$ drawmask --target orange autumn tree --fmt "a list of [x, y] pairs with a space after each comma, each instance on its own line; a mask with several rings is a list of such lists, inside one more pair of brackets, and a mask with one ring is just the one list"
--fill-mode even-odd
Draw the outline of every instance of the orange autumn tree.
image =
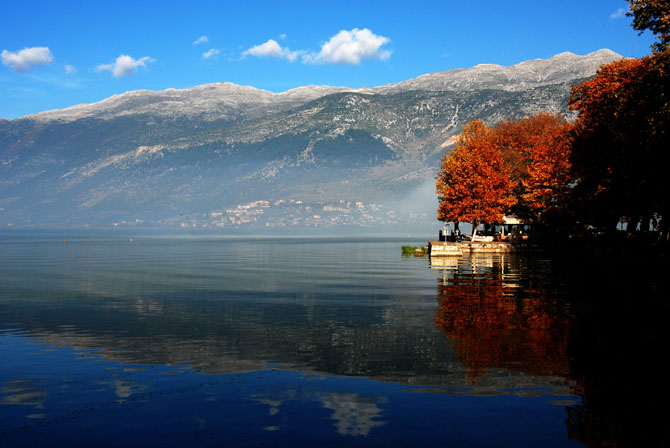
[[515, 185], [514, 189], [518, 202], [518, 208], [525, 208], [524, 214], [536, 221], [542, 219], [544, 214], [557, 210], [562, 204], [569, 191], [571, 165], [569, 160], [571, 148], [569, 135], [573, 126], [560, 114], [541, 113], [537, 115], [519, 120], [503, 121], [492, 129], [498, 139], [511, 180]]
[[444, 221], [464, 221], [473, 223], [473, 238], [479, 223], [501, 223], [505, 213], [516, 201], [512, 194], [512, 183], [503, 162], [503, 157], [495, 136], [482, 121], [474, 120], [465, 126], [457, 141], [453, 150], [443, 158], [437, 177], [436, 189], [439, 199], [438, 219]]
[[660, 231], [659, 240], [668, 240], [667, 235], [670, 230], [670, 177], [667, 172], [667, 153], [670, 146], [670, 2], [666, 0], [629, 0], [630, 10], [626, 15], [633, 18], [633, 28], [641, 33], [651, 31], [658, 41], [652, 45], [653, 54], [639, 59], [622, 59], [601, 67], [596, 76], [574, 87], [568, 106], [580, 114], [574, 127], [571, 159], [575, 180], [572, 194], [574, 215], [580, 222], [590, 224], [606, 232], [615, 232], [617, 224], [626, 220], [628, 231], [647, 231], [651, 228]]
[[642, 220], [641, 230], [647, 230], [651, 217], [660, 217], [660, 231], [667, 232], [670, 228], [670, 200], [668, 196], [670, 177], [667, 173], [667, 154], [670, 144], [670, 49], [639, 59], [623, 59], [601, 67], [595, 77], [573, 88], [568, 107], [580, 113], [573, 132], [572, 163], [577, 184], [573, 192], [578, 206], [576, 213], [580, 219], [608, 231], [614, 231], [616, 223], [624, 217], [629, 221], [628, 229], [634, 231], [638, 222]]
[[572, 125], [559, 114], [542, 113], [525, 119], [504, 121], [489, 129], [482, 121], [474, 120], [465, 126], [455, 145], [455, 149], [444, 157], [437, 178], [436, 190], [439, 200], [438, 219], [444, 221], [471, 221], [475, 227], [480, 223], [501, 223], [503, 216], [511, 211], [524, 215], [536, 221], [540, 220], [548, 213], [558, 210], [569, 190], [570, 179], [570, 132]]
[[623, 59], [601, 67], [596, 76], [574, 87], [569, 103], [570, 108], [579, 112], [579, 117], [576, 123], [572, 159], [577, 186], [575, 190], [575, 195], [579, 217], [598, 226], [613, 228], [615, 223], [623, 216], [637, 213], [629, 208], [636, 208], [638, 202], [627, 192], [633, 192], [634, 188], [629, 183], [630, 169], [636, 166], [637, 148], [627, 141], [626, 131], [630, 126], [621, 125], [627, 121], [626, 104], [633, 100], [628, 93], [641, 76], [645, 66], [641, 59]]

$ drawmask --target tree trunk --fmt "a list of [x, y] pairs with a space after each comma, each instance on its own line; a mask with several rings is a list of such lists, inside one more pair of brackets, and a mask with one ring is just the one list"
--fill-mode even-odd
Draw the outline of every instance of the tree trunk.
[[641, 229], [640, 227], [641, 232], [649, 233], [650, 222], [651, 220], [651, 215], [647, 213], [646, 213], [642, 215], [641, 222]]
[[662, 242], [667, 244], [670, 240], [670, 219], [662, 217], [658, 224], [659, 231], [658, 238], [658, 242]]

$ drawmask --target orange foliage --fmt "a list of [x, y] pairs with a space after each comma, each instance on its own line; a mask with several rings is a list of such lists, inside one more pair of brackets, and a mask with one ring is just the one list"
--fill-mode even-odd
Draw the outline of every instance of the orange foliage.
[[503, 162], [502, 154], [496, 142], [496, 138], [483, 122], [474, 120], [465, 126], [456, 143], [455, 149], [442, 159], [442, 165], [437, 177], [436, 191], [439, 197], [438, 219], [445, 221], [465, 221], [475, 223], [484, 222], [495, 223], [502, 222], [502, 218], [506, 212], [517, 200], [511, 195], [511, 183]]
[[466, 125], [455, 146], [454, 150], [443, 158], [441, 169], [438, 173], [436, 190], [440, 201], [438, 219], [444, 221], [459, 221], [497, 223], [502, 222], [502, 216], [509, 212], [511, 207], [519, 204], [525, 207], [531, 216], [537, 217], [556, 207], [557, 200], [568, 192], [570, 165], [569, 156], [570, 150], [569, 133], [572, 126], [560, 115], [544, 113], [533, 117], [514, 121], [504, 121], [492, 128], [488, 128], [482, 121], [474, 120]]
[[[648, 217], [655, 214], [665, 217], [670, 209], [667, 192], [670, 185], [668, 181], [666, 155], [670, 140], [670, 50], [666, 50], [641, 59], [625, 59], [602, 66], [595, 77], [573, 88], [573, 94], [569, 101], [569, 108], [580, 112], [574, 129], [572, 159], [574, 171], [578, 184], [574, 195], [582, 204], [584, 217], [607, 229], [612, 229], [621, 216], [632, 217], [632, 229], [642, 215]], [[667, 231], [668, 222], [663, 224]]]
[[626, 119], [620, 115], [625, 112], [625, 104], [629, 101], [627, 93], [640, 75], [644, 65], [642, 59], [623, 59], [601, 67], [596, 76], [574, 87], [569, 103], [570, 109], [579, 111], [579, 116], [574, 129], [576, 137], [572, 158], [581, 194], [588, 201], [594, 200], [600, 203], [606, 203], [605, 207], [611, 209], [615, 208], [614, 202], [622, 200], [623, 196], [616, 189], [617, 165], [621, 163], [622, 155], [615, 149], [624, 143], [626, 128], [615, 124]]
[[569, 137], [572, 126], [561, 115], [542, 113], [536, 116], [516, 121], [504, 121], [493, 129], [498, 136], [512, 179], [518, 186], [517, 193], [521, 203], [528, 207], [531, 216], [538, 216], [556, 207], [558, 199], [567, 194], [570, 177], [570, 142]]
[[569, 109], [578, 110], [580, 114], [578, 122], [578, 126], [593, 126], [610, 120], [617, 117], [621, 107], [627, 99], [622, 93], [626, 92], [639, 78], [645, 67], [645, 59], [624, 59], [602, 66], [595, 77], [573, 88], [572, 96], [569, 101]]
[[642, 34], [646, 30], [651, 31], [659, 41], [651, 46], [655, 52], [660, 52], [670, 48], [670, 2], [667, 0], [629, 0], [630, 4], [630, 11], [626, 14], [633, 17], [633, 28], [637, 30]]

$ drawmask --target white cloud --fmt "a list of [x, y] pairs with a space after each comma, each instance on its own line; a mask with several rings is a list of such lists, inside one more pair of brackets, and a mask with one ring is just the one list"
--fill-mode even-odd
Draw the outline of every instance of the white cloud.
[[196, 45], [204, 43], [207, 43], [209, 40], [207, 35], [202, 35], [192, 43], [192, 45]]
[[624, 16], [628, 10], [628, 8], [626, 8], [622, 7], [618, 9], [610, 15], [610, 19], [614, 20], [617, 19], [624, 17]]
[[68, 64], [65, 65], [65, 70], [66, 74], [74, 74], [78, 72], [77, 68], [72, 65]]
[[35, 67], [48, 65], [53, 62], [53, 55], [48, 47], [34, 47], [30, 48], [25, 48], [22, 50], [15, 53], [4, 49], [1, 54], [1, 59], [3, 64], [10, 67], [18, 73], [22, 73], [32, 71]]
[[323, 44], [318, 54], [308, 54], [303, 57], [303, 62], [317, 64], [321, 63], [336, 64], [359, 65], [363, 60], [370, 59], [376, 59], [385, 60], [390, 57], [391, 52], [387, 50], [383, 50], [381, 47], [391, 41], [386, 37], [376, 35], [367, 28], [361, 29], [355, 28], [349, 31], [342, 30]]
[[146, 68], [146, 63], [155, 62], [155, 59], [147, 56], [137, 60], [127, 55], [120, 55], [115, 61], [114, 63], [98, 65], [95, 69], [96, 72], [107, 71], [105, 70], [111, 71], [114, 77], [128, 76], [134, 73], [138, 67]]
[[[263, 43], [249, 48], [242, 53], [242, 59], [248, 56], [282, 58], [294, 62], [300, 57], [303, 63], [312, 64], [336, 64], [359, 65], [363, 60], [370, 59], [386, 60], [391, 56], [391, 52], [381, 48], [386, 44], [390, 42], [389, 38], [376, 35], [367, 28], [361, 29], [355, 28], [351, 30], [342, 30], [322, 45], [320, 52], [316, 53], [303, 50], [293, 51], [286, 47], [282, 47], [276, 40], [270, 39]], [[286, 39], [286, 34], [281, 34], [279, 39]]]
[[261, 57], [281, 57], [283, 52], [282, 48], [274, 39], [269, 39], [268, 41], [262, 44], [254, 46], [250, 48], [243, 53], [243, 56], [250, 55]]
[[203, 53], [202, 56], [203, 59], [208, 59], [214, 57], [220, 53], [220, 50], [218, 49], [213, 48]]
[[305, 53], [302, 51], [292, 51], [286, 47], [282, 47], [274, 39], [270, 39], [262, 44], [254, 46], [250, 48], [242, 53], [243, 58], [249, 55], [259, 57], [265, 57], [284, 58], [292, 62], [296, 60], [300, 54]]

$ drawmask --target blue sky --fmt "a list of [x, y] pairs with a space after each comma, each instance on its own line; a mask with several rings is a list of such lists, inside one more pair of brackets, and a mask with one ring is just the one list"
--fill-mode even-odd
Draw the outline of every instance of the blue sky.
[[112, 95], [138, 89], [186, 88], [213, 82], [229, 82], [279, 92], [303, 85], [335, 85], [351, 87], [371, 87], [410, 79], [423, 74], [489, 63], [511, 65], [528, 59], [547, 58], [566, 50], [581, 55], [606, 47], [630, 58], [648, 55], [653, 36], [638, 36], [623, 13], [629, 4], [624, 0], [460, 1], [291, 1], [76, 1], [20, 1], [0, 0], [0, 117], [11, 119], [40, 111], [99, 101]]

